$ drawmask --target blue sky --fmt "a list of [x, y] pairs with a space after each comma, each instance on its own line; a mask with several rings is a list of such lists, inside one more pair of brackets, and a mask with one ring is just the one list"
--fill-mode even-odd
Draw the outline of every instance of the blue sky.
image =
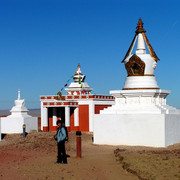
[[127, 75], [124, 66], [121, 62], [127, 51], [134, 36], [134, 34], [139, 17], [141, 17], [146, 31], [146, 35], [160, 60], [156, 68], [155, 73], [158, 84], [161, 89], [171, 90], [171, 94], [167, 97], [167, 103], [180, 109], [180, 52], [180, 14], [179, 10], [180, 4], [179, 0], [175, 1], [153, 0], [151, 1], [105, 0], [15, 0], [0, 0], [0, 60], [1, 64], [0, 79], [1, 88], [0, 99], [0, 109], [11, 109], [17, 96], [18, 87], [21, 91], [21, 97], [25, 99], [27, 108], [40, 108], [40, 95], [52, 95], [57, 93], [74, 73], [79, 62], [80, 63], [82, 72], [86, 75], [86, 82], [94, 89], [93, 94], [109, 94], [109, 90], [121, 90]]

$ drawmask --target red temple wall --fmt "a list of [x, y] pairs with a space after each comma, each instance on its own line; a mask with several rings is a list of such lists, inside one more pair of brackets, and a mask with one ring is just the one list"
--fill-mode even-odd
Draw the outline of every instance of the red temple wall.
[[111, 105], [95, 105], [95, 114], [99, 114], [100, 112], [100, 110], [102, 110], [108, 107], [113, 106]]
[[71, 107], [70, 110], [70, 127], [68, 131], [78, 131], [79, 130], [79, 126], [74, 126], [74, 112], [75, 108], [73, 107]]
[[89, 129], [89, 105], [79, 105], [79, 131], [87, 131], [88, 133]]

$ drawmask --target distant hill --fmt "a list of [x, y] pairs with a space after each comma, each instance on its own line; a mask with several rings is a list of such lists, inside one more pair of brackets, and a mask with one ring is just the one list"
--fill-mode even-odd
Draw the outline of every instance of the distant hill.
[[[40, 117], [40, 109], [29, 109], [28, 114], [35, 117]], [[7, 116], [11, 114], [10, 111], [11, 110], [0, 110], [0, 116]]]
[[0, 110], [0, 116], [7, 116], [11, 114], [10, 111], [11, 110]]

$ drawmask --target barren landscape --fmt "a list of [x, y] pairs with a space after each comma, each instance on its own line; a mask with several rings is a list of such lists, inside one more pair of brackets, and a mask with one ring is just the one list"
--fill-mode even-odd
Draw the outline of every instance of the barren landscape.
[[118, 180], [120, 179], [125, 180], [136, 180], [140, 179], [144, 180], [149, 179], [176, 180], [180, 179], [180, 143], [166, 148], [156, 148], [138, 147], [94, 145], [92, 142], [92, 133], [82, 133], [82, 158], [76, 158], [76, 136], [74, 132], [69, 133], [69, 142], [66, 143], [66, 150], [70, 157], [67, 165], [59, 164], [54, 164], [57, 155], [56, 142], [53, 138], [54, 132], [31, 132], [24, 139], [22, 134], [18, 134], [6, 135], [0, 143], [0, 179], [7, 180], [13, 180], [17, 179], [20, 180], [29, 179], [41, 180], [48, 179], [52, 180], [61, 179], [74, 179], [83, 180], [90, 179], [111, 180], [109, 179]]

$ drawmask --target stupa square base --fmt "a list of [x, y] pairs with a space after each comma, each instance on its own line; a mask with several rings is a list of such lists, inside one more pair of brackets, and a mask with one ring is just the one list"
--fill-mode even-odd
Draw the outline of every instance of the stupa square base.
[[94, 144], [118, 145], [146, 146], [157, 147], [166, 147], [173, 144], [180, 142], [180, 115], [176, 114], [99, 114], [94, 117]]
[[1, 120], [1, 133], [9, 134], [18, 133], [23, 133], [23, 124], [27, 125], [26, 126], [26, 132], [28, 133], [32, 130], [38, 131], [38, 118], [36, 117], [30, 117], [32, 116], [26, 117], [15, 117], [7, 116], [9, 117], [4, 117], [0, 118]]

